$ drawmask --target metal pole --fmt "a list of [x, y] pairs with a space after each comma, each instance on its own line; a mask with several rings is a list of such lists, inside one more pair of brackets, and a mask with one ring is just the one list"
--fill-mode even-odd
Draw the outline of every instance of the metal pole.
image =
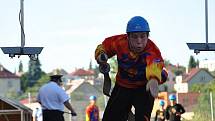
[[[69, 95], [69, 102], [71, 105], [71, 93], [69, 93], [68, 97]], [[71, 115], [69, 117], [69, 121], [73, 121]]]
[[176, 103], [179, 103], [179, 95], [177, 90], [176, 95]]
[[205, 24], [206, 38], [206, 44], [208, 47], [208, 0], [205, 0]]
[[31, 94], [32, 93], [28, 92], [28, 102], [30, 105], [31, 101]]
[[213, 98], [212, 100], [213, 96], [212, 98], [212, 92], [210, 92], [210, 99], [211, 111], [211, 117], [212, 121], [214, 121], [213, 112]]
[[23, 114], [23, 110], [21, 110], [21, 121], [25, 121], [22, 119], [24, 119]]
[[21, 29], [21, 47], [24, 47], [25, 43], [25, 39], [24, 30], [24, 0], [20, 0], [20, 13], [21, 19], [20, 17], [21, 21], [20, 19]]

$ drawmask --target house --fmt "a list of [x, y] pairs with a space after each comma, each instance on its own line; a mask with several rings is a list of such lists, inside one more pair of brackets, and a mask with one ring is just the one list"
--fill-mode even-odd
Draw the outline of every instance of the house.
[[32, 110], [29, 108], [14, 100], [13, 100], [3, 97], [0, 96], [0, 106], [1, 104], [0, 111], [0, 121], [31, 121], [33, 120], [32, 115]]
[[[101, 85], [100, 87], [96, 87], [88, 82], [85, 81], [79, 85], [71, 94], [71, 101], [73, 105], [74, 109], [76, 109], [76, 111], [78, 115], [76, 119], [78, 121], [84, 121], [85, 119], [85, 110], [87, 106], [89, 103], [89, 98], [91, 95], [95, 95], [97, 98], [97, 104], [99, 108], [100, 112], [100, 117], [102, 117], [102, 111], [104, 111], [105, 103], [105, 97], [102, 92]], [[71, 115], [64, 115], [66, 121], [67, 120], [72, 116]], [[68, 112], [67, 108], [66, 111]]]
[[5, 96], [10, 93], [17, 93], [21, 91], [21, 82], [19, 76], [16, 75], [5, 68], [1, 65], [0, 66], [0, 86], [1, 84], [0, 92], [0, 96]]
[[90, 80], [94, 79], [94, 71], [92, 70], [78, 69], [75, 70], [75, 71], [71, 73], [71, 75], [81, 77], [79, 78], [86, 79], [90, 79]]
[[[199, 83], [207, 83], [214, 80], [215, 78], [207, 69], [198, 68], [194, 68], [190, 70], [189, 73], [186, 74], [182, 76], [177, 76], [176, 79], [175, 90], [179, 92], [183, 90], [184, 93], [184, 89], [187, 90], [188, 93], [190, 87], [194, 84]], [[185, 89], [186, 88], [188, 89]]]
[[215, 60], [209, 60], [205, 59], [205, 60], [199, 62], [199, 68], [203, 68], [208, 69], [211, 73], [211, 71], [215, 71]]
[[95, 81], [94, 76], [94, 71], [92, 70], [78, 69], [75, 70], [75, 71], [65, 76], [66, 77], [68, 78], [68, 82], [74, 80], [78, 80], [76, 79], [81, 80], [82, 80], [82, 79], [92, 84], [94, 84], [94, 79]]
[[198, 103], [198, 98], [200, 94], [199, 92], [192, 92], [190, 91], [190, 87], [194, 84], [209, 83], [207, 82], [214, 81], [214, 76], [206, 69], [197, 68], [193, 68], [187, 73], [181, 76], [177, 76], [176, 79], [176, 85], [175, 83], [174, 87], [176, 91], [177, 97], [177, 101], [183, 105], [187, 111], [192, 111], [193, 107]]

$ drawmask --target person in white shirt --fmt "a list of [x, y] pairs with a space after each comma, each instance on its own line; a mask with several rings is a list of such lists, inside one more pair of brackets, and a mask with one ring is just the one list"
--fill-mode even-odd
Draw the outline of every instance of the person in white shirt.
[[37, 100], [41, 105], [42, 107], [43, 121], [64, 121], [63, 112], [64, 114], [64, 106], [66, 106], [71, 112], [72, 116], [76, 116], [77, 115], [72, 106], [69, 102], [69, 97], [66, 93], [61, 87], [62, 81], [61, 79], [62, 75], [54, 75], [50, 76], [50, 82], [42, 86], [39, 90], [38, 97], [37, 95]]

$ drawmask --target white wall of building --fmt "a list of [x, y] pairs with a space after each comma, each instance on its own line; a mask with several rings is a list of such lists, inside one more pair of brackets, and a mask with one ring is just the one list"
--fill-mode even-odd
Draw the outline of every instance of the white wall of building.
[[0, 81], [1, 88], [0, 89], [0, 96], [4, 96], [7, 94], [5, 93], [11, 92], [15, 92], [16, 93], [20, 91], [21, 90], [20, 87], [21, 87], [20, 80], [16, 78], [13, 78], [9, 79], [11, 78], [5, 79], [1, 78]]
[[215, 71], [215, 60], [202, 60], [204, 61], [200, 61], [199, 64], [199, 68], [205, 68], [209, 70], [207, 71]]

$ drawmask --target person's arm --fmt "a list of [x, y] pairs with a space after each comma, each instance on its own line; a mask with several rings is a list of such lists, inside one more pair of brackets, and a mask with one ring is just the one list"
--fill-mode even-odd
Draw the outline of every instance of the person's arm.
[[72, 114], [77, 115], [72, 106], [69, 102], [69, 100], [68, 100], [64, 102], [64, 105], [70, 110]]
[[169, 115], [169, 107], [170, 109], [169, 105], [166, 109], [164, 114], [166, 119], [168, 120], [170, 116]]
[[180, 104], [179, 103], [180, 109], [180, 114], [186, 113], [185, 112], [185, 111], [184, 107]]
[[99, 63], [100, 58], [99, 58], [101, 54], [103, 54], [107, 55], [107, 59], [113, 57], [116, 53], [117, 49], [119, 45], [117, 44], [118, 42], [119, 41], [123, 39], [125, 39], [128, 37], [125, 35], [117, 35], [115, 36], [109, 37], [105, 39], [102, 43], [103, 44], [99, 44], [96, 49], [95, 52], [95, 60]]
[[150, 40], [149, 40], [146, 47], [146, 52], [150, 54], [146, 57], [146, 64], [147, 62], [146, 71], [146, 76], [147, 80], [157, 80], [158, 84], [163, 84], [166, 80], [168, 76], [168, 74], [165, 68], [164, 67], [164, 61], [160, 51], [158, 47]]
[[89, 107], [87, 107], [85, 112], [86, 116], [86, 121], [90, 121], [90, 112]]
[[163, 82], [162, 77], [162, 73], [164, 65], [164, 63], [162, 59], [163, 58], [161, 58], [151, 55], [151, 58], [150, 55], [147, 59], [146, 74], [147, 81], [148, 80], [154, 79], [157, 80], [159, 84], [162, 84], [163, 83], [162, 80]]
[[161, 55], [160, 51], [153, 42], [149, 40], [146, 47], [146, 51], [148, 54], [146, 58], [146, 65], [147, 63], [146, 70], [146, 78], [148, 81], [146, 86], [146, 90], [150, 92], [153, 97], [156, 98], [158, 97], [159, 89], [158, 85], [161, 84], [162, 84], [167, 80], [168, 74], [166, 70], [164, 68], [164, 61]]
[[97, 105], [98, 115], [98, 121], [99, 119], [99, 109]]

